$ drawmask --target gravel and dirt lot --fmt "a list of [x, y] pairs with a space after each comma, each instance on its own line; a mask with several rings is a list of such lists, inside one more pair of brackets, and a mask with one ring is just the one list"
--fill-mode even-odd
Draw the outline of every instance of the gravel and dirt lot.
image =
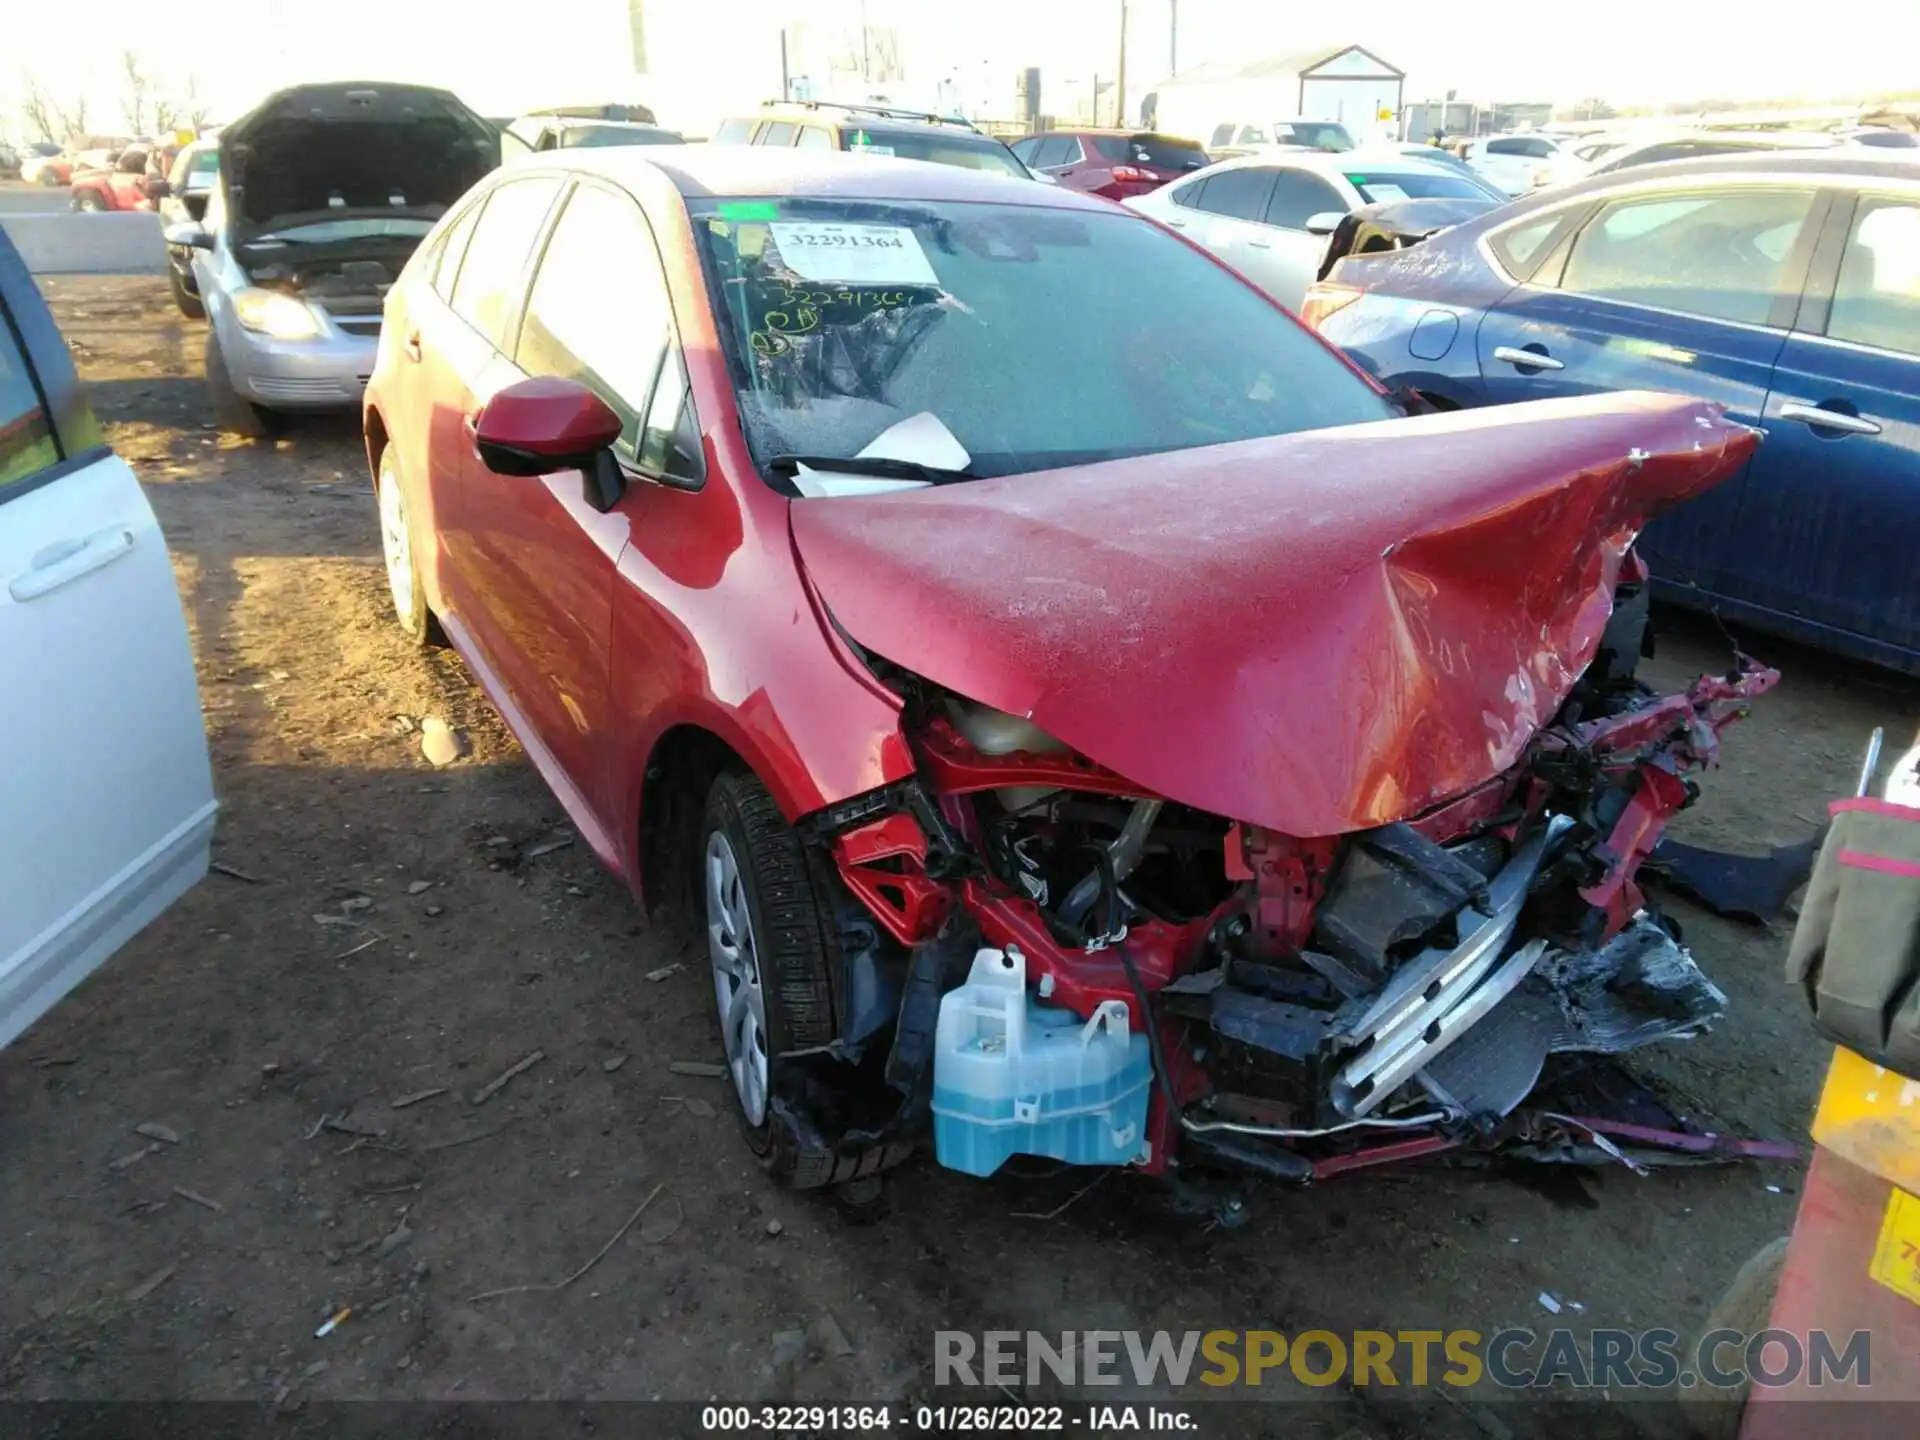
[[[649, 923], [567, 832], [560, 810], [451, 652], [413, 653], [391, 620], [356, 417], [307, 421], [258, 446], [213, 430], [201, 384], [203, 328], [176, 315], [159, 280], [81, 277], [43, 281], [115, 446], [145, 481], [170, 541], [195, 641], [222, 812], [215, 873], [0, 1059], [0, 1397], [243, 1399], [290, 1414], [308, 1399], [879, 1399], [927, 1394], [935, 1329], [1544, 1328], [1543, 1291], [1568, 1305], [1556, 1324], [1688, 1327], [1704, 1313], [1748, 1255], [1792, 1224], [1798, 1174], [1786, 1165], [1558, 1178], [1433, 1168], [1258, 1195], [1252, 1220], [1230, 1232], [1172, 1213], [1144, 1181], [1069, 1174], [977, 1182], [919, 1160], [890, 1182], [879, 1219], [765, 1185], [736, 1136], [723, 1081], [672, 1070], [719, 1055], [704, 960], [673, 927]], [[1728, 740], [1725, 765], [1677, 829], [1683, 839], [1755, 849], [1805, 836], [1852, 779], [1873, 724], [1904, 741], [1920, 708], [1915, 688], [1780, 644], [1755, 642], [1788, 678]], [[1786, 930], [1742, 928], [1673, 902], [1697, 954], [1733, 1000], [1715, 1034], [1657, 1057], [1661, 1078], [1746, 1133], [1802, 1139], [1826, 1056], [1777, 976]], [[1539, 1397], [1493, 1397], [1493, 1420], [1450, 1406], [1419, 1419], [1387, 1393], [1293, 1390], [1327, 1399], [1328, 1435], [1546, 1434], [1566, 1427]], [[1729, 644], [1712, 625], [1667, 617], [1655, 678], [1674, 682], [1725, 663]], [[1679, 1434], [1664, 1407], [1611, 1404], [1582, 1422], [1622, 1434]], [[471, 753], [444, 770], [421, 758], [419, 722], [434, 715], [466, 734]], [[650, 1199], [605, 1257], [566, 1287], [473, 1298], [571, 1276]], [[353, 1313], [321, 1340], [315, 1327], [345, 1306]]]

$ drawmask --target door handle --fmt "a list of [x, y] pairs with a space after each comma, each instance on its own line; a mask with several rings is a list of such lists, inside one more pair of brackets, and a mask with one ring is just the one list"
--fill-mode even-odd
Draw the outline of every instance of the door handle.
[[1172, 228], [1181, 229], [1185, 229], [1188, 223], [1184, 220], [1170, 217], [1164, 222]]
[[1492, 351], [1493, 358], [1517, 366], [1552, 371], [1565, 369], [1564, 363], [1550, 356], [1544, 352], [1509, 346], [1499, 346]]
[[25, 603], [42, 597], [114, 562], [132, 551], [135, 539], [131, 531], [116, 528], [100, 532], [84, 541], [63, 541], [43, 551], [31, 568], [12, 579], [8, 587], [11, 598], [16, 602]]
[[1819, 406], [1790, 403], [1781, 406], [1780, 419], [1799, 421], [1814, 427], [1829, 429], [1847, 434], [1879, 435], [1883, 428], [1876, 422], [1848, 413]]
[[402, 352], [405, 358], [416, 363], [422, 360], [423, 356], [420, 334], [416, 331], [409, 334], [403, 343]]
[[1246, 242], [1250, 248], [1270, 249], [1272, 242], [1268, 239], [1249, 237]]

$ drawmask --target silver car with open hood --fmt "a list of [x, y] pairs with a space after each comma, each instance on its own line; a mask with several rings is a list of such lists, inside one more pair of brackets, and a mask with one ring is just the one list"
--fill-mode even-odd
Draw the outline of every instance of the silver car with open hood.
[[229, 430], [254, 437], [270, 431], [277, 411], [357, 407], [375, 358], [384, 296], [413, 250], [451, 203], [499, 163], [498, 131], [449, 92], [422, 86], [347, 82], [298, 86], [278, 92], [222, 130], [219, 180], [200, 223], [171, 227], [168, 243], [191, 248], [193, 277], [211, 328], [206, 351], [207, 382], [217, 418]]

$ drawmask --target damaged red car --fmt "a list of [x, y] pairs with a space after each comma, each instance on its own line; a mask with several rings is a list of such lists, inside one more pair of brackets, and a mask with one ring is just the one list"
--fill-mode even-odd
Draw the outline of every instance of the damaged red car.
[[1250, 284], [1151, 220], [1073, 193], [946, 167], [814, 153], [699, 147], [568, 152], [497, 172], [450, 209], [390, 293], [365, 427], [392, 601], [408, 634], [456, 646], [600, 859], [654, 906], [676, 907], [706, 930], [717, 1028], [747, 1142], [772, 1175], [795, 1186], [863, 1181], [928, 1144], [948, 1167], [983, 1175], [1020, 1153], [1175, 1177], [1247, 1171], [1297, 1181], [1454, 1148], [1569, 1160], [1730, 1155], [1739, 1143], [1685, 1126], [1608, 1058], [1710, 1024], [1725, 1000], [1637, 887], [1636, 872], [1732, 720], [1777, 677], [1751, 663], [1663, 696], [1636, 680], [1647, 602], [1632, 543], [1647, 518], [1738, 471], [1756, 438], [1702, 402], [1640, 394], [1411, 417]]

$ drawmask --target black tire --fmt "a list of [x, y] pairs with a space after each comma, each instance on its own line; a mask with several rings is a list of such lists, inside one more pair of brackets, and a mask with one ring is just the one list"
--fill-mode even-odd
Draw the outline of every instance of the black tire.
[[269, 438], [278, 427], [273, 413], [248, 401], [235, 391], [215, 333], [209, 333], [205, 354], [206, 387], [214, 418], [221, 428], [241, 437], [255, 440]]
[[178, 267], [169, 263], [169, 284], [174, 303], [186, 319], [203, 320], [206, 314], [204, 306], [197, 294], [190, 288], [186, 278]]
[[[806, 1131], [807, 1114], [785, 1118], [770, 1101], [800, 1097], [823, 1083], [818, 1070], [808, 1074], [780, 1056], [829, 1044], [837, 1032], [832, 979], [836, 942], [829, 909], [818, 898], [800, 837], [784, 818], [763, 784], [749, 773], [718, 776], [711, 789], [696, 859], [703, 872], [709, 844], [716, 831], [725, 835], [735, 857], [752, 932], [766, 1018], [769, 1106], [760, 1122], [752, 1121], [736, 1086], [728, 1086], [742, 1134], [759, 1164], [776, 1182], [793, 1189], [814, 1189], [868, 1178], [903, 1161], [914, 1152], [910, 1142], [852, 1148]], [[695, 892], [707, 904], [704, 878]]]
[[75, 212], [94, 213], [104, 212], [107, 208], [103, 198], [97, 190], [88, 188], [74, 191], [71, 198], [71, 207]]

